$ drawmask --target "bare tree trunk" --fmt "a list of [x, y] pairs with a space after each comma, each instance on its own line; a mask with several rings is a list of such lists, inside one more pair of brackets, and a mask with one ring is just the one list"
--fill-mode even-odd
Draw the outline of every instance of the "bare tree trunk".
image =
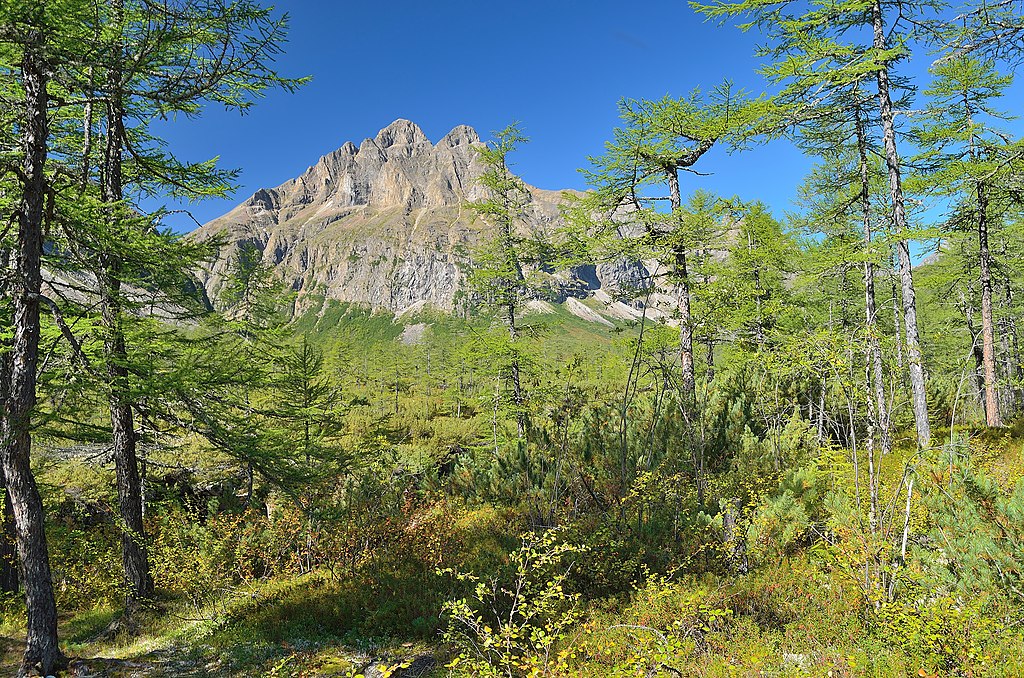
[[112, 444], [120, 518], [122, 564], [128, 589], [127, 600], [129, 611], [139, 599], [151, 597], [153, 590], [146, 551], [143, 517], [141, 480], [137, 454], [137, 434], [135, 430], [132, 406], [128, 396], [130, 375], [124, 365], [127, 358], [127, 350], [121, 325], [120, 284], [118, 262], [108, 259], [100, 277], [101, 316], [107, 333], [104, 343], [106, 357]]
[[898, 381], [902, 384], [905, 372], [905, 364], [903, 348], [903, 336], [900, 328], [904, 325], [897, 280], [899, 276], [899, 267], [894, 247], [891, 255], [892, 273], [890, 278], [891, 286], [890, 294], [893, 311], [894, 333], [896, 357], [896, 363], [898, 374]]
[[[894, 119], [887, 65], [881, 65], [876, 74], [883, 135], [884, 152], [889, 178], [894, 225], [899, 238], [896, 245], [900, 266], [904, 319], [911, 393], [911, 400], [919, 446], [926, 449], [931, 443], [931, 435], [927, 404], [925, 375], [922, 360], [916, 310], [916, 304], [911, 262], [907, 238], [908, 226], [905, 209], [899, 156], [897, 150]], [[876, 0], [872, 3], [873, 45], [876, 50], [885, 50], [885, 29], [880, 1]]]
[[[519, 289], [523, 282], [523, 275], [513, 239], [512, 204], [507, 191], [502, 197], [504, 204], [504, 218], [500, 221], [502, 253], [507, 272], [512, 276], [505, 279], [503, 293], [507, 327], [509, 334], [512, 357], [509, 366], [509, 371], [518, 436], [521, 440], [526, 436], [527, 422], [525, 407], [525, 400], [521, 382], [520, 365], [515, 344], [518, 338], [517, 313]], [[508, 169], [502, 160], [501, 171], [508, 173]]]
[[[521, 383], [519, 359], [514, 356], [510, 363], [510, 374], [518, 435], [520, 439], [524, 438], [526, 433], [526, 417], [524, 409], [524, 400]], [[507, 321], [510, 339], [514, 345], [518, 335], [516, 321], [514, 295], [516, 291], [510, 290], [507, 305]]]
[[705, 340], [706, 352], [706, 366], [705, 383], [709, 384], [714, 381], [715, 373], [715, 356], [714, 352], [716, 343], [713, 337], [709, 336]]
[[[674, 261], [680, 317], [680, 345], [679, 349], [683, 398], [690, 407], [695, 401], [695, 373], [693, 351], [693, 334], [691, 308], [691, 292], [689, 282], [685, 248], [677, 246], [674, 253], [675, 257]], [[681, 209], [681, 198], [677, 172], [674, 168], [668, 173], [671, 206], [675, 214]]]
[[875, 439], [877, 433], [883, 458], [892, 450], [888, 427], [888, 417], [885, 397], [884, 378], [877, 326], [875, 295], [875, 273], [870, 251], [872, 238], [869, 169], [867, 153], [867, 141], [861, 108], [856, 109], [856, 129], [859, 157], [859, 170], [861, 189], [860, 195], [865, 254], [864, 272], [867, 349], [866, 353], [868, 388], [867, 402], [868, 408], [868, 432], [866, 444], [868, 466], [869, 526], [871, 534], [876, 534], [878, 527], [879, 481], [880, 461], [876, 462]]
[[968, 331], [972, 341], [971, 352], [975, 362], [974, 379], [975, 393], [977, 400], [986, 416], [987, 421], [987, 409], [988, 405], [985, 396], [984, 363], [983, 351], [978, 340], [979, 333], [975, 328], [973, 321], [973, 314], [974, 310], [964, 297], [961, 291], [961, 301]]
[[746, 545], [746, 538], [738, 522], [742, 506], [740, 499], [727, 499], [722, 509], [722, 538], [725, 549], [726, 560], [729, 566], [735, 573], [744, 575], [748, 573], [749, 567]]
[[1005, 278], [1004, 314], [1000, 324], [1003, 338], [1004, 348], [1005, 371], [1006, 377], [1011, 383], [1011, 387], [1006, 390], [1007, 400], [1007, 410], [1012, 416], [1016, 414], [1022, 401], [1021, 382], [1024, 375], [1021, 368], [1019, 346], [1015, 319], [1013, 313], [1013, 295], [1010, 280]]
[[[17, 535], [10, 492], [6, 491], [6, 481], [0, 468], [0, 486], [4, 491], [2, 522], [0, 529], [0, 591], [9, 594], [16, 594], [19, 590], [18, 560], [16, 547]], [[0, 415], [8, 400], [11, 380], [9, 346], [6, 341], [0, 348]], [[0, 249], [0, 279], [8, 274], [9, 254], [8, 249]], [[0, 293], [5, 300], [11, 292], [5, 284], [0, 289]]]
[[[891, 439], [889, 433], [889, 419], [885, 393], [883, 366], [877, 324], [875, 289], [875, 269], [870, 252], [872, 240], [869, 167], [867, 153], [867, 140], [861, 111], [858, 107], [856, 128], [859, 156], [859, 170], [861, 185], [861, 203], [865, 251], [867, 250], [864, 266], [865, 304], [867, 342], [868, 346], [867, 357], [873, 390], [874, 400], [868, 395], [869, 428], [877, 428], [882, 455], [887, 455], [891, 450]], [[873, 455], [874, 435], [870, 435], [867, 443], [869, 455]]]
[[826, 379], [824, 375], [821, 376], [819, 387], [819, 400], [817, 409], [816, 428], [816, 439], [820, 445], [824, 440], [824, 417], [826, 394], [827, 390]]
[[980, 278], [982, 297], [981, 303], [982, 347], [986, 424], [990, 427], [1001, 427], [1002, 423], [999, 410], [999, 401], [996, 383], [996, 366], [993, 309], [993, 292], [991, 274], [991, 256], [988, 240], [988, 197], [983, 183], [977, 186], [977, 197], [979, 214], [978, 223]]
[[[83, 122], [83, 137], [82, 160], [80, 172], [80, 186], [83, 192], [89, 183], [91, 172], [91, 166], [93, 119], [93, 103], [91, 99], [84, 105]], [[88, 71], [88, 79], [90, 91], [94, 86], [94, 70], [93, 66], [89, 66]]]
[[25, 92], [25, 121], [21, 131], [24, 145], [23, 194], [18, 213], [18, 246], [15, 279], [12, 288], [14, 337], [11, 344], [9, 387], [4, 409], [1, 465], [12, 507], [28, 617], [25, 653], [19, 675], [26, 675], [37, 664], [44, 675], [54, 674], [65, 662], [58, 643], [56, 606], [44, 529], [43, 505], [30, 466], [31, 442], [31, 418], [35, 407], [40, 329], [41, 264], [46, 193], [45, 165], [48, 151], [48, 118], [47, 67], [42, 54], [42, 36], [35, 30], [25, 46], [22, 61], [22, 82]]

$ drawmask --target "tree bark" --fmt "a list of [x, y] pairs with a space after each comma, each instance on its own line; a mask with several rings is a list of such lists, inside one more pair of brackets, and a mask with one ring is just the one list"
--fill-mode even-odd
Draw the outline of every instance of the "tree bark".
[[[515, 415], [518, 435], [520, 439], [524, 438], [526, 433], [526, 414], [524, 410], [524, 400], [521, 382], [519, 360], [514, 355], [510, 363], [510, 374], [512, 386], [513, 403], [516, 409]], [[507, 309], [507, 319], [510, 338], [514, 345], [517, 336], [516, 318], [514, 302], [509, 302]]]
[[[10, 493], [5, 491], [3, 507], [3, 525], [0, 534], [0, 591], [9, 594], [17, 594], [20, 589], [20, 583], [18, 570], [17, 543], [17, 535], [14, 517], [14, 509]], [[0, 483], [6, 487], [5, 478], [0, 478]]]
[[899, 268], [898, 259], [895, 254], [895, 248], [891, 249], [890, 256], [891, 270], [890, 283], [891, 287], [890, 294], [893, 313], [894, 346], [896, 355], [896, 365], [898, 373], [898, 381], [902, 384], [905, 372], [905, 365], [903, 347], [903, 336], [900, 328], [904, 325], [902, 310], [898, 288]]
[[[919, 447], [926, 448], [932, 443], [926, 393], [926, 381], [922, 360], [916, 310], [916, 303], [911, 262], [907, 237], [908, 228], [902, 184], [900, 160], [897, 150], [894, 119], [887, 65], [880, 63], [876, 74], [883, 138], [884, 152], [889, 178], [894, 223], [898, 237], [896, 245], [900, 268], [904, 320], [912, 404]], [[886, 49], [885, 30], [880, 2], [876, 0], [872, 4], [873, 47], [880, 51]]]
[[986, 423], [990, 427], [1001, 427], [1002, 423], [999, 410], [999, 401], [996, 383], [996, 365], [993, 308], [993, 290], [991, 274], [991, 256], [988, 240], [988, 198], [984, 184], [979, 183], [977, 187], [978, 227], [981, 298], [982, 350]]
[[[861, 202], [864, 242], [867, 253], [864, 264], [865, 306], [869, 370], [872, 376], [873, 404], [869, 395], [869, 414], [877, 431], [882, 454], [886, 456], [891, 450], [891, 438], [889, 432], [889, 419], [885, 391], [883, 364], [878, 333], [875, 285], [875, 269], [870, 250], [872, 243], [869, 166], [867, 152], [867, 141], [862, 112], [858, 107], [857, 114], [856, 128], [859, 156], [859, 170], [861, 185]], [[868, 438], [868, 453], [872, 454], [873, 437]]]
[[4, 411], [0, 462], [11, 502], [16, 534], [16, 543], [23, 578], [28, 621], [25, 653], [19, 675], [26, 675], [36, 666], [46, 675], [55, 673], [65, 662], [58, 643], [56, 606], [44, 527], [43, 505], [30, 467], [32, 414], [35, 409], [40, 330], [41, 265], [46, 194], [45, 166], [48, 149], [48, 70], [42, 54], [42, 36], [36, 30], [23, 49], [22, 77], [25, 94], [25, 117], [22, 132], [24, 146], [23, 193], [17, 216], [18, 237], [16, 269], [12, 292], [14, 333], [10, 354], [10, 377]]
[[[677, 244], [674, 248], [674, 271], [677, 285], [678, 305], [680, 316], [680, 344], [679, 349], [683, 398], [689, 406], [695, 403], [695, 371], [693, 351], [693, 333], [691, 307], [691, 293], [688, 275], [685, 247]], [[674, 166], [668, 173], [670, 192], [670, 201], [673, 214], [678, 215], [681, 208], [681, 197], [677, 171]], [[678, 224], [679, 229], [683, 226]]]
[[[10, 493], [6, 489], [6, 480], [0, 467], [0, 486], [4, 491], [4, 497], [2, 519], [2, 528], [0, 528], [0, 593], [15, 594], [19, 591], [18, 561], [16, 548], [17, 536]], [[0, 415], [2, 415], [8, 399], [11, 380], [10, 346], [6, 344], [0, 347]], [[10, 250], [0, 248], [0, 277], [8, 272]], [[3, 298], [7, 299], [10, 292], [6, 285], [0, 288]]]
[[971, 342], [971, 352], [975, 361], [974, 378], [974, 390], [976, 398], [987, 418], [986, 408], [988, 407], [985, 397], [984, 362], [983, 351], [978, 341], [979, 333], [975, 327], [973, 317], [974, 309], [961, 291], [961, 304]]
[[[509, 371], [518, 437], [522, 439], [526, 436], [527, 421], [524, 406], [524, 396], [521, 382], [520, 367], [515, 345], [518, 338], [517, 318], [516, 314], [519, 290], [523, 278], [513, 240], [511, 213], [511, 204], [507, 195], [503, 197], [506, 214], [501, 223], [502, 255], [508, 276], [504, 279], [503, 301], [505, 309], [505, 317], [512, 353], [509, 365]], [[502, 171], [509, 172], [503, 163]]]
[[856, 130], [859, 158], [860, 195], [865, 254], [864, 269], [865, 301], [865, 330], [867, 338], [867, 350], [866, 354], [868, 381], [868, 433], [866, 441], [866, 449], [868, 461], [869, 527], [872, 534], [876, 534], [879, 499], [879, 477], [881, 469], [881, 460], [876, 462], [875, 453], [876, 432], [879, 439], [881, 453], [883, 457], [891, 451], [891, 440], [889, 435], [882, 360], [877, 328], [875, 288], [875, 273], [870, 251], [872, 238], [869, 167], [867, 153], [867, 140], [862, 112], [859, 107], [856, 111]]
[[1021, 367], [1019, 345], [1015, 320], [1013, 314], [1013, 293], [1010, 280], [1006, 277], [1003, 281], [1005, 286], [1004, 305], [1004, 313], [1000, 324], [1003, 337], [1005, 368], [1006, 377], [1010, 380], [1011, 386], [1007, 391], [1007, 411], [1015, 415], [1022, 401], [1021, 384], [1024, 373]]

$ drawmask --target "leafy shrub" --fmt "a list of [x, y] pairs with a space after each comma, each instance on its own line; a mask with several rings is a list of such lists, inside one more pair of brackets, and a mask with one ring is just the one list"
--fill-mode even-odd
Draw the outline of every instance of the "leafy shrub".
[[883, 637], [900, 648], [907, 656], [918, 659], [930, 669], [966, 676], [987, 674], [986, 666], [991, 658], [988, 654], [989, 647], [999, 636], [1002, 630], [1001, 625], [978, 604], [958, 601], [946, 595], [935, 598], [921, 597], [914, 601], [882, 604], [877, 614], [878, 627]]
[[566, 667], [571, 656], [569, 649], [559, 647], [567, 640], [570, 629], [578, 622], [577, 595], [566, 593], [564, 586], [571, 563], [566, 563], [567, 559], [582, 552], [581, 547], [559, 541], [559, 530], [550, 530], [542, 534], [527, 533], [522, 538], [521, 547], [509, 555], [509, 566], [497, 577], [485, 579], [473, 574], [451, 569], [439, 571], [473, 587], [471, 594], [465, 598], [448, 601], [443, 607], [448, 623], [443, 638], [458, 650], [448, 668], [476, 676], [529, 676], [551, 675]]

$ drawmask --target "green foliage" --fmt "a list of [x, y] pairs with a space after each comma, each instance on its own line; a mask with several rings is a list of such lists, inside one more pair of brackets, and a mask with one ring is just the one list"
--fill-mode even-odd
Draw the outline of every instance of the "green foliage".
[[991, 671], [993, 645], [998, 641], [1003, 629], [977, 602], [964, 602], [945, 596], [935, 597], [925, 590], [916, 590], [913, 602], [884, 604], [877, 612], [878, 632], [912, 658], [917, 659], [929, 669], [950, 675], [988, 675]]
[[[235, 176], [212, 161], [181, 161], [151, 133], [150, 121], [215, 102], [243, 111], [270, 86], [297, 87], [270, 68], [286, 23], [255, 3], [202, 2], [162, 9], [136, 1], [93, 5], [66, 0], [34, 10], [69, 26], [53, 35], [52, 208], [46, 264], [62, 281], [41, 332], [46, 355], [35, 425], [59, 601], [83, 639], [126, 594], [118, 571], [119, 531], [105, 450], [111, 440], [105, 402], [131, 406], [146, 463], [146, 531], [160, 602], [179, 619], [171, 642], [221, 657], [226, 672], [291, 676], [316, 669], [319, 649], [430, 642], [442, 625], [453, 675], [914, 675], [1014, 675], [1024, 586], [1024, 490], [1016, 430], [921, 451], [898, 439], [911, 422], [904, 381], [907, 365], [889, 248], [909, 236], [888, 215], [895, 206], [879, 161], [870, 80], [894, 74], [922, 35], [903, 27], [929, 28], [934, 3], [720, 3], [701, 9], [714, 18], [745, 15], [767, 34], [765, 74], [777, 91], [770, 104], [724, 85], [678, 98], [621, 101], [621, 125], [586, 175], [596, 190], [570, 201], [560, 243], [523, 229], [532, 196], [509, 162], [524, 135], [513, 124], [480, 149], [482, 199], [472, 205], [482, 247], [469, 256], [463, 318], [427, 310], [401, 318], [307, 294], [298, 305], [255, 240], [238, 245], [212, 311], [191, 272], [212, 255], [210, 247], [160, 230], [164, 213], [136, 215], [128, 203], [155, 193], [196, 198], [225, 194]], [[915, 230], [915, 237], [944, 235], [939, 258], [915, 268], [934, 423], [969, 424], [981, 414], [972, 367], [978, 262], [966, 230], [990, 216], [1003, 408], [1016, 413], [1024, 400], [1016, 323], [1021, 311], [1020, 144], [995, 125], [1008, 80], [986, 60], [963, 52], [935, 61], [928, 108], [913, 117], [915, 195], [952, 207], [939, 227]], [[757, 137], [788, 136], [821, 159], [802, 188], [798, 214], [772, 216], [762, 202], [680, 190], [680, 177], [716, 145], [738, 150]], [[561, 268], [612, 262], [637, 274], [614, 293], [644, 315], [599, 329], [558, 307], [543, 319], [528, 315], [527, 301], [562, 295]], [[102, 130], [109, 143], [122, 123], [124, 148], [105, 148], [122, 187], [80, 150]], [[17, 165], [18, 111], [3, 109], [2, 164]], [[0, 96], [18, 101], [16, 48], [4, 46]], [[8, 291], [12, 233], [0, 232], [0, 288]], [[866, 34], [875, 8], [894, 41], [885, 49]], [[7, 294], [0, 303], [0, 360], [13, 334]], [[3, 175], [0, 211], [14, 213], [19, 183]], [[872, 372], [876, 346], [881, 353], [881, 399], [893, 414], [880, 418]], [[96, 312], [90, 280], [106, 295], [107, 313]], [[879, 317], [867, 318], [869, 283], [874, 284]], [[4, 27], [28, 10], [4, 6]], [[990, 191], [988, 212], [975, 200], [979, 186]], [[396, 655], [381, 672], [388, 675], [408, 661]], [[12, 619], [23, 610], [10, 598], [3, 610]], [[405, 330], [415, 323], [423, 334], [410, 345]]]
[[539, 535], [530, 532], [523, 536], [521, 547], [510, 554], [508, 568], [493, 578], [482, 578], [475, 574], [452, 569], [439, 571], [471, 586], [473, 592], [469, 596], [447, 602], [443, 609], [448, 622], [443, 638], [457, 648], [457, 654], [447, 666], [458, 674], [485, 676], [504, 676], [551, 675], [565, 668], [569, 653], [561, 649], [578, 617], [575, 607], [578, 596], [565, 591], [564, 585], [570, 568], [577, 563], [565, 561], [584, 552], [581, 547], [563, 542], [559, 533], [553, 530]]
[[757, 508], [750, 525], [747, 537], [753, 557], [764, 559], [780, 559], [812, 529], [813, 519], [818, 512], [819, 494], [815, 469], [803, 468], [794, 470], [784, 478], [777, 493], [770, 496]]
[[287, 297], [282, 282], [275, 277], [271, 269], [263, 260], [263, 251], [251, 243], [241, 243], [230, 263], [226, 281], [220, 293], [220, 304], [228, 317], [239, 319], [258, 328], [268, 329], [279, 326], [287, 320], [284, 314]]
[[1000, 483], [973, 457], [979, 454], [969, 446], [950, 443], [943, 452], [930, 459], [919, 472], [924, 477], [923, 498], [929, 514], [928, 531], [935, 546], [921, 549], [920, 557], [925, 564], [928, 584], [961, 600], [983, 601], [989, 598], [1016, 606], [1024, 603], [1024, 561], [1019, 547], [1024, 536], [1024, 479]]

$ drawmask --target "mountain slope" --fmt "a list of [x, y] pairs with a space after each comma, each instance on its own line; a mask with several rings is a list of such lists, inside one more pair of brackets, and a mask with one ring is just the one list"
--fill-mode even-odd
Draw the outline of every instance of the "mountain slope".
[[[350, 142], [322, 158], [299, 177], [272, 189], [262, 189], [229, 213], [199, 228], [191, 237], [203, 239], [220, 235], [227, 242], [218, 260], [200, 277], [211, 299], [217, 299], [236, 251], [242, 243], [251, 243], [262, 249], [264, 262], [274, 266], [299, 297], [353, 302], [398, 312], [423, 303], [448, 311], [455, 306], [469, 249], [485, 235], [486, 227], [465, 204], [484, 195], [476, 182], [483, 170], [474, 148], [482, 144], [475, 130], [461, 125], [433, 145], [417, 125], [401, 118], [357, 146]], [[560, 192], [529, 188], [532, 200], [526, 211], [525, 226], [533, 231], [552, 229], [558, 222]]]

